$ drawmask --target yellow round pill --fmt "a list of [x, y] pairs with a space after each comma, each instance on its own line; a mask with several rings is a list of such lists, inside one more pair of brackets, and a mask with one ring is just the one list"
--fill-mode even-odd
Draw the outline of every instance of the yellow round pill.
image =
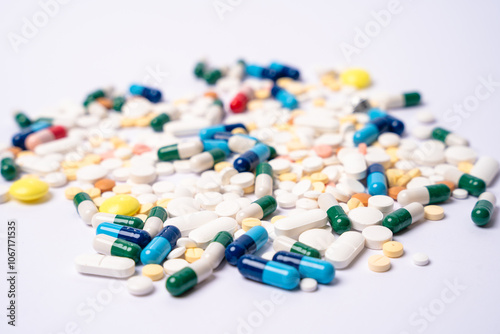
[[429, 205], [424, 207], [424, 215], [425, 219], [430, 220], [436, 221], [444, 218], [444, 210], [442, 207], [435, 205]]
[[145, 214], [137, 214], [133, 217], [139, 218], [143, 221], [144, 221], [149, 217]]
[[296, 182], [297, 178], [297, 175], [294, 173], [284, 173], [280, 175], [279, 178], [280, 181], [289, 181]]
[[21, 201], [34, 201], [40, 199], [48, 193], [49, 187], [47, 183], [35, 178], [24, 178], [14, 182], [11, 186], [9, 190], [10, 195], [14, 198]]
[[313, 182], [312, 184], [313, 190], [321, 193], [325, 191], [326, 187], [324, 183], [322, 182]]
[[142, 275], [145, 276], [149, 277], [152, 281], [157, 281], [163, 278], [164, 277], [164, 273], [163, 268], [161, 265], [157, 264], [148, 264], [143, 267], [142, 271]]
[[390, 260], [387, 256], [381, 255], [373, 255], [369, 257], [368, 261], [368, 265], [369, 269], [375, 272], [385, 272], [389, 270], [391, 266]]
[[401, 256], [402, 256], [404, 251], [403, 246], [400, 242], [394, 241], [390, 241], [383, 244], [383, 253], [388, 257], [393, 258], [397, 258]]
[[259, 219], [255, 218], [246, 218], [242, 220], [242, 229], [245, 231], [247, 231], [251, 229], [252, 227], [261, 225], [261, 221]]
[[116, 195], [106, 199], [101, 205], [98, 211], [113, 214], [117, 214], [131, 216], [135, 215], [139, 211], [140, 207], [139, 201], [135, 198], [129, 195]]
[[341, 73], [340, 77], [342, 84], [356, 87], [358, 89], [362, 89], [368, 87], [371, 83], [370, 76], [368, 72], [362, 69], [358, 68], [351, 68]]
[[311, 181], [314, 182], [321, 182], [325, 184], [329, 182], [328, 174], [327, 176], [325, 173], [317, 172], [312, 174], [311, 175]]
[[200, 259], [204, 251], [202, 248], [188, 248], [185, 253], [185, 260], [189, 262], [190, 263], [192, 263]]
[[270, 222], [273, 224], [277, 221], [281, 219], [282, 219], [287, 217], [283, 215], [278, 215], [273, 217], [272, 217]]
[[153, 204], [151, 203], [144, 203], [146, 204], [142, 204], [139, 211], [139, 214], [143, 214], [145, 215], [149, 214], [149, 211], [153, 208]]
[[159, 199], [155, 204], [155, 206], [160, 206], [164, 208], [166, 208], [168, 204], [172, 199], [170, 198], [162, 198], [164, 199]]
[[73, 200], [74, 196], [79, 193], [84, 191], [81, 188], [77, 187], [69, 187], [65, 189], [65, 197], [69, 200]]
[[214, 169], [216, 172], [220, 172], [221, 171], [225, 168], [227, 167], [231, 167], [233, 166], [230, 162], [224, 161], [223, 161], [214, 165]]

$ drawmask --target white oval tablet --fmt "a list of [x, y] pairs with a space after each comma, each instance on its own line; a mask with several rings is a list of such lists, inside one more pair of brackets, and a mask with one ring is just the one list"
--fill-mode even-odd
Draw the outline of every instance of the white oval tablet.
[[164, 222], [164, 227], [170, 225], [176, 226], [181, 231], [181, 235], [184, 237], [188, 236], [191, 231], [201, 226], [206, 223], [218, 218], [217, 214], [211, 211], [200, 211], [189, 214], [169, 219]]
[[306, 231], [310, 229], [323, 227], [327, 221], [327, 217], [326, 212], [320, 209], [315, 209], [296, 214], [279, 220], [274, 223], [275, 234], [279, 236], [283, 235], [292, 238], [297, 239], [301, 233]]
[[366, 227], [380, 224], [384, 216], [380, 211], [372, 207], [359, 207], [353, 209], [349, 211], [348, 216], [351, 221], [352, 228], [358, 231], [362, 231]]
[[167, 275], [172, 275], [184, 268], [188, 266], [189, 266], [189, 262], [183, 259], [175, 258], [177, 259], [171, 259], [164, 262], [163, 267], [166, 274]]
[[199, 247], [204, 248], [208, 245], [210, 241], [214, 238], [216, 234], [222, 231], [226, 231], [232, 234], [236, 231], [239, 226], [236, 220], [232, 218], [228, 217], [221, 217], [214, 220], [204, 224], [189, 233], [189, 238], [193, 240], [197, 243]]
[[168, 254], [167, 259], [168, 260], [174, 259], [182, 257], [185, 253], [186, 249], [186, 247], [182, 246], [178, 246], [175, 248]]
[[364, 235], [365, 241], [365, 247], [370, 249], [374, 249], [381, 250], [384, 243], [392, 240], [393, 234], [391, 230], [384, 226], [367, 226], [362, 232], [363, 237]]
[[393, 211], [394, 201], [391, 197], [383, 195], [374, 195], [376, 196], [371, 196], [368, 200], [368, 207], [372, 207], [380, 211], [384, 214], [387, 214]]
[[83, 274], [87, 274], [111, 277], [120, 278], [124, 278], [132, 276], [135, 272], [135, 263], [132, 259], [123, 257], [111, 256], [100, 254], [85, 254], [78, 256], [75, 260], [75, 266], [77, 271]]
[[149, 277], [145, 276], [136, 276], [129, 278], [127, 281], [127, 288], [130, 294], [139, 296], [146, 295], [152, 292], [154, 289], [153, 281]]
[[347, 267], [362, 250], [364, 247], [365, 240], [361, 233], [353, 231], [349, 231], [344, 233], [325, 251], [325, 259], [330, 262], [334, 265], [335, 269], [342, 269]]

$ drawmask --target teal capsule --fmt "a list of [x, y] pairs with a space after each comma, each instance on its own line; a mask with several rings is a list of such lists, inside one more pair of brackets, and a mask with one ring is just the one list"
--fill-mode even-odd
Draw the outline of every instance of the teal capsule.
[[490, 220], [494, 210], [496, 203], [496, 197], [493, 193], [489, 192], [483, 192], [479, 197], [471, 213], [471, 218], [474, 223], [479, 226], [483, 226], [487, 224]]

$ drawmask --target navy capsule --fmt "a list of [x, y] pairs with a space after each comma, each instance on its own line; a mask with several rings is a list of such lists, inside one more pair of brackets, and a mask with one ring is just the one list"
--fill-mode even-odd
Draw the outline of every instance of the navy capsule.
[[314, 278], [318, 283], [325, 284], [329, 284], [333, 279], [335, 275], [335, 269], [331, 263], [320, 259], [314, 258], [300, 254], [283, 251], [279, 251], [273, 255], [273, 261], [285, 264], [293, 267], [298, 270], [301, 277]]
[[236, 123], [232, 124], [222, 124], [201, 129], [199, 135], [201, 140], [213, 139], [213, 136], [218, 132], [230, 132], [235, 129], [238, 128], [242, 128], [246, 131], [247, 130], [245, 126], [241, 123]]
[[231, 154], [231, 150], [229, 149], [228, 142], [224, 140], [220, 140], [211, 139], [207, 140], [202, 140], [204, 151], [209, 151], [213, 149], [222, 149], [228, 157]]
[[158, 235], [142, 250], [140, 257], [142, 264], [160, 264], [167, 256], [170, 252], [175, 246], [178, 240], [181, 236], [181, 232], [177, 227], [172, 225], [168, 225], [162, 229]]
[[260, 226], [254, 226], [244, 234], [227, 246], [225, 253], [226, 258], [228, 262], [232, 265], [236, 265], [241, 257], [246, 254], [252, 254], [264, 246], [268, 240], [268, 235], [267, 231], [264, 227]]
[[246, 74], [250, 76], [267, 79], [271, 79], [271, 80], [275, 81], [280, 78], [279, 77], [279, 73], [275, 70], [270, 68], [263, 67], [258, 65], [247, 65], [246, 68]]
[[269, 68], [278, 72], [278, 76], [281, 77], [288, 77], [294, 80], [298, 80], [300, 76], [300, 72], [296, 69], [276, 62], [274, 62], [270, 64]]
[[134, 84], [135, 85], [131, 85], [129, 90], [131, 94], [135, 95], [139, 95], [142, 96], [150, 101], [150, 102], [155, 103], [160, 102], [162, 98], [162, 94], [161, 91], [156, 89], [140, 85]]
[[368, 167], [367, 172], [368, 175], [367, 178], [368, 193], [373, 196], [378, 195], [387, 195], [387, 183], [385, 175], [385, 171], [384, 167], [380, 164], [373, 164]]
[[257, 143], [254, 147], [242, 154], [236, 159], [233, 164], [234, 168], [240, 172], [245, 172], [254, 170], [258, 164], [266, 161], [266, 160], [274, 158], [276, 155], [275, 149], [267, 145], [261, 143]]
[[389, 126], [389, 120], [385, 117], [381, 117], [370, 120], [362, 129], [355, 132], [353, 136], [353, 141], [355, 145], [359, 145], [361, 143], [365, 143], [369, 145], [376, 141], [380, 134], [387, 131]]
[[298, 107], [298, 102], [294, 95], [290, 93], [284, 89], [276, 85], [275, 84], [271, 90], [271, 95], [281, 102], [283, 107], [290, 109], [294, 109]]
[[404, 123], [400, 120], [396, 118], [377, 108], [373, 108], [368, 111], [368, 114], [371, 120], [372, 120], [376, 118], [385, 117], [388, 122], [388, 127], [387, 131], [395, 133], [399, 135], [401, 135], [404, 131], [405, 127]]
[[105, 234], [117, 238], [132, 242], [137, 244], [142, 248], [148, 245], [151, 241], [151, 237], [146, 231], [139, 229], [126, 226], [123, 226], [111, 223], [101, 223], [96, 230], [96, 234]]
[[12, 145], [21, 148], [22, 150], [26, 150], [25, 141], [28, 136], [36, 132], [49, 127], [52, 125], [48, 122], [42, 121], [38, 121], [25, 128], [20, 132], [16, 134], [12, 137]]
[[300, 274], [294, 267], [281, 263], [273, 261], [269, 261], [253, 255], [243, 255], [238, 261], [237, 267], [240, 273], [246, 278], [284, 289], [291, 290], [297, 288], [300, 282]]

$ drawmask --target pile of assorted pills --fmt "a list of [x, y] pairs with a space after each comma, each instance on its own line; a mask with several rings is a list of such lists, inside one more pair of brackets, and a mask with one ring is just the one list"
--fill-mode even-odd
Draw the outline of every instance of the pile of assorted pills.
[[[485, 190], [499, 172], [499, 163], [491, 157], [478, 157], [466, 139], [437, 126], [428, 126], [436, 120], [431, 113], [414, 109], [419, 126], [412, 129], [413, 140], [404, 135], [405, 125], [390, 113], [391, 109], [417, 106], [420, 102], [420, 93], [368, 94], [361, 90], [371, 85], [370, 74], [363, 69], [331, 70], [319, 71], [319, 83], [301, 82], [299, 70], [279, 63], [261, 66], [240, 61], [231, 66], [215, 69], [202, 60], [194, 67], [195, 76], [206, 81], [210, 88], [202, 95], [189, 95], [166, 103], [160, 90], [133, 84], [127, 93], [121, 94], [110, 88], [97, 90], [87, 95], [83, 103], [64, 102], [35, 121], [20, 111], [14, 116], [21, 130], [12, 139], [12, 145], [0, 146], [1, 174], [12, 185], [0, 187], [0, 204], [12, 198], [24, 202], [41, 203], [51, 188], [65, 187], [65, 198], [72, 200], [81, 219], [97, 232], [92, 244], [96, 252], [77, 257], [74, 262], [79, 273], [129, 279], [128, 288], [132, 295], [145, 295], [154, 290], [153, 282], [167, 277], [166, 288], [174, 297], [181, 295], [212, 275], [224, 259], [248, 279], [291, 290], [315, 291], [318, 284], [328, 284], [334, 279], [335, 271], [348, 268], [365, 247], [374, 251], [366, 266], [373, 272], [387, 272], [391, 267], [391, 261], [404, 255], [404, 246], [392, 237], [420, 220], [443, 220], [446, 211], [438, 204], [473, 196], [479, 198], [471, 211], [471, 219], [478, 227], [488, 224], [496, 204], [495, 195]], [[425, 253], [413, 253], [412, 258], [414, 265], [423, 266], [430, 262]], [[135, 275], [137, 266], [142, 266], [142, 275]]]

